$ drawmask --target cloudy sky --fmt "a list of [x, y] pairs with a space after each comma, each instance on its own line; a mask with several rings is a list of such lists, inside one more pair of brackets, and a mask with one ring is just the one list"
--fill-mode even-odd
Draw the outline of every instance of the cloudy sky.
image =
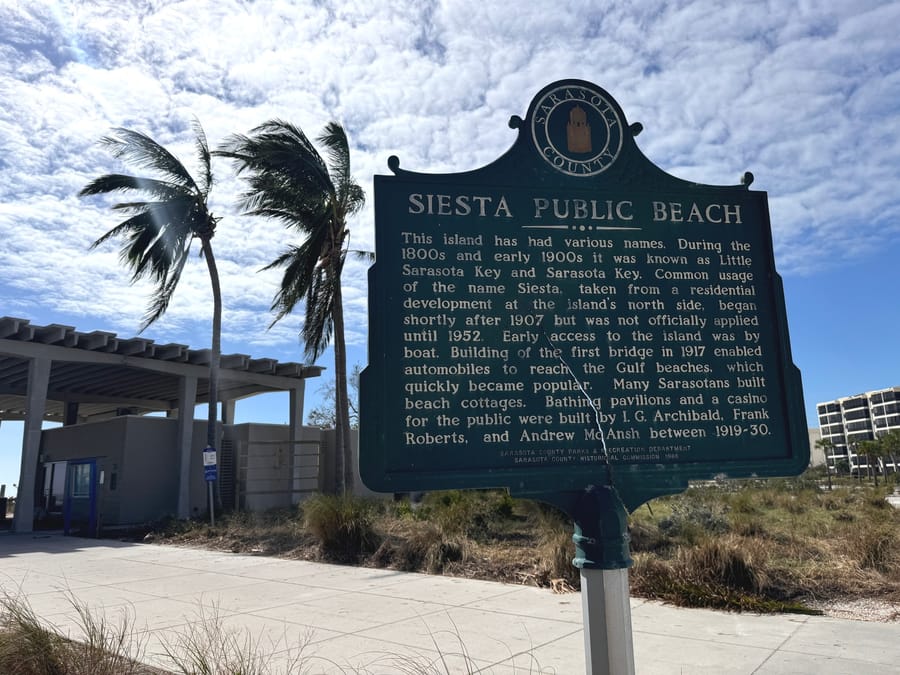
[[[533, 96], [546, 84], [564, 78], [583, 78], [609, 91], [630, 121], [644, 124], [638, 145], [653, 162], [679, 177], [711, 184], [736, 184], [747, 169], [757, 176], [753, 188], [768, 191], [778, 269], [784, 278], [794, 360], [802, 370], [810, 425], [816, 402], [899, 383], [897, 266], [900, 262], [900, 40], [900, 3], [859, 0], [757, 1], [569, 0], [512, 4], [483, 0], [292, 1], [288, 0], [0, 0], [0, 314], [132, 336], [138, 332], [149, 287], [130, 284], [113, 245], [89, 252], [89, 244], [116, 222], [104, 198], [78, 199], [77, 191], [100, 173], [122, 170], [96, 142], [114, 126], [146, 131], [192, 166], [191, 119], [200, 120], [212, 145], [275, 116], [292, 121], [314, 136], [332, 118], [344, 124], [351, 141], [354, 173], [371, 197], [372, 175], [387, 172], [387, 157], [398, 154], [403, 168], [432, 172], [464, 171], [492, 162], [514, 142], [509, 116], [524, 115]], [[218, 163], [211, 207], [222, 218], [214, 241], [225, 299], [223, 351], [301, 361], [297, 317], [266, 330], [277, 277], [257, 271], [292, 238], [277, 225], [240, 216], [233, 204], [241, 185], [226, 163]], [[208, 344], [211, 296], [205, 267], [199, 259], [187, 269], [167, 315], [144, 334], [160, 342], [180, 342], [200, 349]], [[345, 275], [351, 364], [366, 362], [367, 317], [364, 264], [352, 262]], [[17, 482], [16, 464], [22, 441], [6, 423], [0, 433], [0, 482]], [[352, 246], [373, 248], [371, 207], [352, 222]]]

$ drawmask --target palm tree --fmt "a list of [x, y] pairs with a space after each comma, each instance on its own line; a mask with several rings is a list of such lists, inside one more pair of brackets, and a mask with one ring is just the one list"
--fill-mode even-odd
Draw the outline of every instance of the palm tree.
[[867, 473], [873, 480], [874, 485], [877, 486], [878, 482], [877, 474], [878, 468], [875, 460], [878, 454], [878, 443], [874, 440], [869, 439], [856, 442], [856, 452], [866, 458], [867, 468]]
[[832, 490], [832, 486], [831, 467], [829, 463], [829, 457], [833, 452], [834, 445], [830, 439], [824, 439], [820, 438], [814, 444], [821, 449], [823, 453], [825, 464], [827, 480], [828, 490]]
[[300, 244], [290, 246], [265, 269], [284, 268], [282, 282], [270, 308], [277, 313], [272, 325], [291, 312], [299, 302], [306, 301], [301, 337], [308, 362], [316, 362], [333, 338], [335, 365], [336, 447], [335, 468], [339, 490], [344, 493], [352, 489], [353, 481], [341, 276], [348, 249], [347, 219], [362, 208], [365, 198], [364, 192], [351, 175], [348, 141], [343, 126], [331, 121], [316, 140], [326, 148], [327, 164], [300, 127], [274, 118], [255, 128], [247, 135], [232, 135], [216, 153], [235, 161], [238, 174], [245, 174], [248, 187], [242, 196], [242, 205], [246, 213], [276, 219], [286, 226], [297, 230], [305, 237]]
[[182, 163], [169, 151], [145, 134], [124, 128], [114, 128], [113, 134], [100, 140], [116, 158], [152, 172], [156, 177], [141, 177], [119, 174], [109, 174], [98, 177], [80, 191], [79, 196], [115, 193], [134, 194], [141, 200], [116, 203], [111, 208], [128, 217], [91, 244], [92, 249], [114, 238], [124, 238], [120, 253], [121, 261], [132, 271], [132, 283], [148, 277], [156, 284], [140, 329], [141, 333], [164, 314], [175, 291], [194, 239], [199, 240], [201, 253], [206, 262], [213, 292], [213, 318], [211, 356], [209, 367], [209, 395], [207, 445], [215, 447], [217, 414], [218, 376], [221, 346], [221, 322], [222, 306], [219, 277], [211, 243], [218, 220], [208, 209], [208, 197], [213, 182], [208, 144], [200, 124], [195, 121], [193, 125], [196, 149], [201, 169], [198, 180], [194, 179]]
[[883, 453], [889, 458], [894, 472], [897, 473], [898, 469], [897, 458], [897, 454], [900, 453], [900, 430], [894, 429], [883, 435], [878, 440]]

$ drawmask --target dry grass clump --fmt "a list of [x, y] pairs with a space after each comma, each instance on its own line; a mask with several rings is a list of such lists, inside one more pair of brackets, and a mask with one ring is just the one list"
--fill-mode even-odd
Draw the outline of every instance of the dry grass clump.
[[576, 590], [580, 589], [580, 570], [573, 565], [573, 560], [575, 556], [575, 548], [571, 533], [561, 529], [543, 533], [539, 541], [536, 551], [538, 574], [537, 578], [539, 585], [551, 587], [556, 592]]
[[7, 675], [151, 675], [157, 671], [136, 661], [143, 656], [144, 645], [133, 630], [128, 616], [123, 614], [117, 624], [102, 616], [92, 614], [84, 605], [72, 600], [72, 605], [78, 614], [82, 636], [80, 641], [71, 640], [43, 625], [25, 599], [4, 593], [0, 598], [0, 673]]
[[745, 513], [733, 513], [730, 518], [731, 530], [734, 534], [742, 537], [755, 538], [765, 538], [771, 536], [771, 534], [761, 519], [756, 516]]
[[[303, 655], [313, 635], [310, 631], [300, 635], [297, 641], [293, 643], [287, 634], [276, 640], [254, 636], [248, 630], [225, 626], [218, 609], [207, 610], [201, 609], [195, 620], [188, 623], [182, 631], [164, 643], [163, 648], [168, 661], [167, 667], [179, 675], [268, 675], [278, 672], [287, 675], [300, 675], [313, 672], [308, 669], [310, 662], [318, 659]], [[276, 653], [281, 656], [282, 664], [277, 671], [271, 664], [271, 655]]]
[[273, 555], [292, 557], [307, 557], [308, 550], [315, 541], [314, 537], [305, 527], [296, 509], [279, 508], [263, 512], [252, 512], [238, 511], [217, 515], [215, 527], [204, 521], [185, 521], [171, 520], [160, 523], [142, 539], [147, 542], [162, 542], [197, 544], [206, 547], [238, 553]]
[[9, 675], [34, 675], [57, 672], [60, 653], [64, 648], [64, 642], [60, 636], [43, 627], [28, 605], [18, 598], [4, 596], [0, 602], [0, 671]]
[[674, 559], [675, 564], [685, 570], [690, 570], [694, 578], [699, 582], [728, 587], [739, 591], [758, 594], [764, 592], [768, 585], [768, 576], [766, 570], [768, 551], [759, 542], [731, 536], [720, 538], [708, 539], [698, 546], [678, 549]]
[[374, 526], [377, 505], [372, 501], [348, 495], [327, 495], [319, 494], [302, 503], [303, 522], [306, 528], [318, 541], [323, 553], [328, 558], [341, 561], [353, 561], [363, 554], [370, 554], [377, 550], [381, 539]]
[[631, 577], [632, 591], [637, 595], [660, 599], [682, 606], [708, 607], [733, 610], [799, 612], [813, 613], [801, 604], [787, 600], [771, 585], [767, 563], [768, 550], [744, 538], [730, 535], [719, 539], [709, 539], [699, 545], [678, 547], [671, 558], [665, 559], [643, 553], [635, 554]]
[[426, 521], [406, 519], [396, 522], [390, 521], [383, 523], [386, 533], [380, 546], [371, 559], [377, 566], [389, 567], [403, 571], [425, 571], [431, 574], [440, 574], [452, 563], [463, 561], [467, 552], [465, 539], [447, 536], [440, 527]]
[[573, 565], [576, 549], [572, 536], [574, 531], [572, 523], [565, 514], [554, 506], [537, 502], [530, 502], [527, 511], [528, 523], [535, 533], [536, 545], [534, 549], [537, 569], [536, 578], [538, 585], [551, 587], [556, 592], [576, 590], [580, 589], [580, 570]]
[[451, 491], [431, 493], [415, 504], [406, 500], [389, 502], [377, 526], [384, 534], [382, 545], [371, 560], [377, 566], [544, 586], [560, 591], [570, 591], [579, 587], [579, 570], [572, 565], [575, 551], [571, 538], [573, 529], [565, 514], [548, 505], [527, 500], [514, 500], [503, 490], [478, 490], [474, 491]]
[[303, 539], [309, 535], [293, 509], [276, 509], [262, 514], [249, 512], [236, 512], [219, 521], [218, 529], [222, 538], [233, 542], [231, 548], [233, 552], [244, 552], [274, 554], [289, 554]]
[[900, 580], [900, 535], [895, 524], [883, 522], [867, 522], [848, 530], [847, 545], [847, 555], [862, 569], [878, 571], [896, 580]]

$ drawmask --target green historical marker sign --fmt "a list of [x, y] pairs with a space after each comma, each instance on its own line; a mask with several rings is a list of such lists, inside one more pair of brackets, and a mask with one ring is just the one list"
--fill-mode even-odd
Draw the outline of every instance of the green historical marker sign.
[[505, 487], [519, 495], [575, 495], [590, 485], [610, 484], [625, 507], [634, 508], [653, 496], [681, 491], [691, 479], [799, 474], [808, 464], [809, 452], [799, 370], [792, 364], [781, 282], [775, 270], [766, 193], [749, 190], [750, 174], [741, 185], [723, 187], [691, 183], [669, 175], [646, 159], [633, 140], [641, 126], [629, 126], [619, 105], [602, 89], [585, 81], [567, 80], [548, 85], [532, 102], [526, 117], [509, 121], [519, 134], [511, 149], [489, 166], [466, 173], [438, 175], [403, 171], [394, 157], [388, 163], [394, 175], [375, 177], [376, 263], [370, 270], [370, 361], [362, 376], [360, 469], [364, 482], [373, 490], [393, 492], [456, 488]]

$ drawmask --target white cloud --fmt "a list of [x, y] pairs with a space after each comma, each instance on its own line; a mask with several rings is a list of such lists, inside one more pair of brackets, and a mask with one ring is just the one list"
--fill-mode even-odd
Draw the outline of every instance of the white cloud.
[[[6, 312], [38, 317], [54, 313], [128, 334], [138, 329], [150, 286], [130, 286], [112, 245], [87, 253], [88, 244], [116, 221], [100, 200], [78, 200], [73, 196], [91, 177], [120, 168], [95, 142], [113, 126], [145, 130], [192, 166], [191, 118], [199, 117], [213, 145], [272, 116], [292, 120], [314, 137], [330, 118], [344, 122], [351, 137], [355, 177], [370, 191], [372, 174], [386, 174], [388, 155], [399, 155], [402, 168], [426, 172], [471, 170], [492, 161], [512, 145], [516, 133], [505, 126], [510, 115], [523, 115], [536, 91], [555, 79], [574, 77], [596, 82], [621, 103], [629, 120], [646, 127], [637, 142], [651, 160], [677, 176], [713, 184], [736, 184], [746, 169], [756, 174], [755, 188], [769, 190], [777, 258], [782, 273], [821, 271], [830, 264], [819, 253], [839, 244], [844, 256], [864, 256], [877, 247], [897, 246], [898, 102], [900, 98], [900, 46], [895, 36], [900, 4], [885, 2], [828, 3], [694, 2], [570, 2], [514, 6], [474, 1], [314, 2], [195, 0], [188, 2], [15, 3], [0, 7], [0, 233], [0, 297]], [[212, 210], [223, 217], [214, 244], [223, 277], [226, 349], [298, 352], [296, 316], [265, 332], [278, 273], [257, 271], [296, 236], [276, 225], [238, 215], [233, 201], [242, 188], [226, 163], [216, 160]], [[200, 347], [208, 333], [209, 283], [203, 263], [193, 259], [159, 332]], [[365, 343], [365, 264], [349, 262], [344, 282], [350, 342]], [[373, 248], [372, 193], [367, 206], [352, 223], [354, 247]]]

